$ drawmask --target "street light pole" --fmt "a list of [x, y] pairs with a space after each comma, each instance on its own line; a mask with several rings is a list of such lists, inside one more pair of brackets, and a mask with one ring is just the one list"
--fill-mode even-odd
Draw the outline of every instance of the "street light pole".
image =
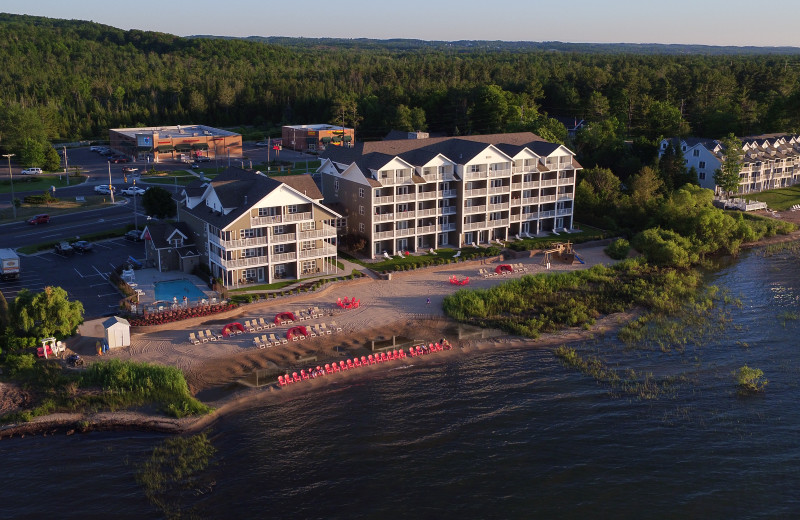
[[109, 188], [110, 196], [112, 204], [115, 202], [114, 199], [114, 194], [112, 182], [111, 177], [111, 169], [110, 165], [111, 163], [112, 162], [108, 161], [108, 165], [109, 183]]
[[66, 183], [68, 187], [69, 185], [69, 179], [68, 164], [68, 160], [67, 155], [66, 146], [63, 147], [64, 157], [65, 169], [66, 179]]
[[3, 156], [7, 158], [8, 162], [8, 167], [10, 180], [11, 194], [11, 201], [13, 218], [16, 219], [16, 208], [14, 196], [13, 183], [13, 176], [10, 163], [10, 158], [16, 155], [14, 154], [4, 154]]

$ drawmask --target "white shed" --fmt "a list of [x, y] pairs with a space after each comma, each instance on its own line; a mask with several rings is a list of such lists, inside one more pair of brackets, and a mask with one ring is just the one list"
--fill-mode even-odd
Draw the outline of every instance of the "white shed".
[[108, 347], [111, 348], [130, 346], [130, 324], [126, 319], [115, 316], [113, 316], [102, 322], [105, 330], [105, 337]]

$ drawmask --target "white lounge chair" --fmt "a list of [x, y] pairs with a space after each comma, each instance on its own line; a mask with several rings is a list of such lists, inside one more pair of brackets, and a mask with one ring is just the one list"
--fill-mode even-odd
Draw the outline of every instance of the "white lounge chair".
[[331, 330], [338, 332], [340, 332], [342, 331], [342, 327], [339, 327], [334, 320], [331, 323]]
[[461, 250], [459, 250], [453, 257], [453, 258], [457, 258], [461, 256]]
[[388, 254], [389, 253], [385, 251], [384, 250], [383, 255], [385, 259], [389, 259], [393, 258]]
[[332, 330], [328, 329], [325, 323], [324, 322], [320, 324], [319, 329], [321, 332], [329, 335], [332, 334]]
[[516, 240], [521, 240], [521, 238], [519, 234], [516, 234], [515, 237]]
[[250, 320], [246, 320], [244, 326], [244, 327], [247, 331], [251, 333], [255, 332], [255, 328], [251, 325]]
[[255, 336], [253, 339], [253, 341], [254, 345], [260, 348], [264, 348], [263, 347], [261, 343], [261, 339], [259, 336]]
[[430, 254], [435, 254], [435, 252], [433, 248], [430, 248], [429, 251]]
[[194, 332], [193, 332], [189, 334], [189, 341], [193, 344], [199, 344], [200, 342], [196, 336]]
[[208, 342], [209, 340], [209, 338], [207, 338], [202, 330], [198, 332], [198, 338], [203, 342]]
[[264, 348], [272, 346], [272, 342], [269, 339], [266, 334], [261, 336], [261, 348]]
[[215, 341], [219, 338], [218, 337], [212, 334], [210, 330], [211, 329], [206, 329], [205, 332], [206, 337], [211, 341]]

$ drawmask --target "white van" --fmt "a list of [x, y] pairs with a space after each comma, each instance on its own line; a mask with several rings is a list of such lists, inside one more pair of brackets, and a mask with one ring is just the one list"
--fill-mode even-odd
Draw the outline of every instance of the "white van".
[[22, 175], [36, 175], [41, 174], [43, 173], [41, 168], [32, 167], [32, 168], [23, 169], [21, 172]]

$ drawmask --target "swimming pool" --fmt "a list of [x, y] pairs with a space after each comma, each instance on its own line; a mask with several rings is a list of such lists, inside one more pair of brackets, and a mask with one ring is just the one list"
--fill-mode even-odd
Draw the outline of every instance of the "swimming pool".
[[155, 282], [154, 287], [155, 299], [158, 301], [165, 301], [170, 302], [176, 299], [180, 303], [185, 295], [189, 301], [198, 301], [207, 297], [204, 293], [200, 290], [191, 282], [185, 279], [177, 279], [173, 280]]

